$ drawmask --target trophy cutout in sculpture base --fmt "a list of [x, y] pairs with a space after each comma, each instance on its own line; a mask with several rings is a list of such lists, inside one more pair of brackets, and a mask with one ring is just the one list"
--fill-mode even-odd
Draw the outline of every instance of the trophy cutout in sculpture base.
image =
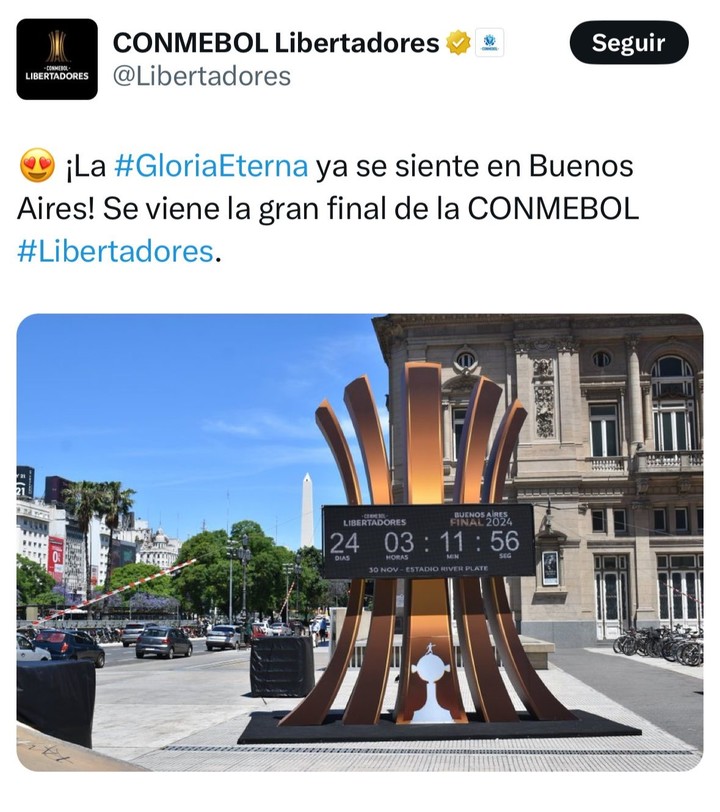
[[429, 643], [426, 653], [420, 659], [417, 664], [411, 666], [411, 673], [419, 675], [421, 679], [427, 683], [426, 689], [427, 693], [425, 705], [413, 713], [410, 723], [414, 724], [427, 723], [453, 723], [454, 721], [450, 711], [440, 706], [437, 699], [437, 689], [436, 684], [445, 674], [451, 670], [449, 664], [445, 664], [440, 658], [433, 654], [434, 643]]

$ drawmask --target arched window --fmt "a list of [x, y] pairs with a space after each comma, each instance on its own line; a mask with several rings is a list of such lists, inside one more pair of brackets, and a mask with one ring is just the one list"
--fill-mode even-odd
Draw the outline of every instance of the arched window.
[[651, 371], [654, 425], [656, 449], [660, 451], [682, 451], [696, 448], [694, 377], [692, 369], [684, 359], [676, 356], [665, 356], [657, 360]]

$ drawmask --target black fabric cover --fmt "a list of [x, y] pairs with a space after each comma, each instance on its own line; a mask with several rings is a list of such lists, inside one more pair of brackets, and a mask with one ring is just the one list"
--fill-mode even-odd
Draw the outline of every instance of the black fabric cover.
[[41, 732], [59, 739], [92, 749], [92, 730], [96, 690], [96, 678], [94, 664], [88, 661], [38, 661], [17, 664], [17, 720]]
[[255, 697], [304, 697], [314, 688], [314, 659], [311, 637], [267, 637], [254, 640], [252, 646], [250, 666], [251, 695]]

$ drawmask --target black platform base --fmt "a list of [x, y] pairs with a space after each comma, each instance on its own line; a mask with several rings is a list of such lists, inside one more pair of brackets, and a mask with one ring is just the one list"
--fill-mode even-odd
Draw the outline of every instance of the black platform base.
[[395, 724], [389, 714], [382, 715], [377, 725], [343, 725], [341, 713], [330, 714], [323, 724], [315, 726], [280, 726], [279, 721], [290, 711], [258, 712], [251, 714], [251, 721], [238, 740], [238, 744], [261, 744], [386, 741], [414, 741], [492, 739], [553, 738], [642, 735], [642, 731], [580, 710], [572, 710], [577, 720], [563, 721], [537, 721], [519, 714], [519, 721], [496, 723], [479, 721], [470, 714], [468, 724]]

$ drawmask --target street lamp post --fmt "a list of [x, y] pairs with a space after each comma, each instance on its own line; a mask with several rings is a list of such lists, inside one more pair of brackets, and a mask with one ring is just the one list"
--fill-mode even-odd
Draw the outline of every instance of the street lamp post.
[[229, 601], [228, 605], [229, 623], [233, 624], [233, 559], [235, 552], [235, 548], [232, 544], [228, 543], [227, 549], [230, 560], [229, 581]]
[[295, 563], [294, 567], [295, 575], [296, 599], [296, 614], [299, 619], [300, 613], [300, 586], [301, 564], [302, 559], [300, 553], [298, 552], [295, 559]]
[[242, 536], [242, 547], [239, 551], [242, 565], [243, 580], [242, 603], [242, 616], [243, 624], [247, 624], [247, 582], [246, 578], [247, 572], [247, 566], [252, 557], [252, 554], [249, 548], [249, 540], [246, 534]]
[[286, 576], [286, 598], [285, 605], [286, 617], [285, 622], [289, 627], [289, 579], [290, 575], [293, 571], [293, 564], [286, 563], [282, 565]]

